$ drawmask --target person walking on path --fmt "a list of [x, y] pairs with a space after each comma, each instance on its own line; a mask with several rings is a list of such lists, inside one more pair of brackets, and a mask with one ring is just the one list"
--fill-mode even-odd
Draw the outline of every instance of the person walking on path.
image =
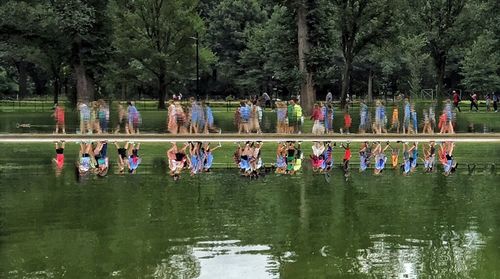
[[470, 99], [469, 97], [471, 103], [470, 104], [470, 111], [472, 111], [473, 106], [476, 110], [477, 113], [478, 111], [478, 102], [477, 95], [476, 93], [472, 93], [474, 94], [470, 95]]
[[461, 110], [459, 106], [459, 104], [461, 100], [459, 95], [454, 89], [453, 94], [453, 102], [454, 108], [458, 110], [460, 113], [461, 111]]
[[488, 112], [492, 111], [491, 110], [491, 97], [489, 93], [488, 93], [485, 98], [486, 110]]

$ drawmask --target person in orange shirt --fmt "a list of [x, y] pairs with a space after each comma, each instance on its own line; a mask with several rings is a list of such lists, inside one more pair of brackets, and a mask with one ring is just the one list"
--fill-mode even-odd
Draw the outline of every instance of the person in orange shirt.
[[350, 132], [350, 128], [352, 124], [352, 119], [350, 115], [347, 110], [344, 113], [344, 133], [345, 131], [348, 135]]
[[52, 115], [52, 117], [54, 117], [56, 123], [55, 126], [55, 132], [53, 133], [57, 134], [59, 133], [59, 130], [61, 130], [64, 135], [65, 133], [65, 115], [64, 108], [57, 103], [55, 103], [54, 106], [54, 112]]
[[392, 115], [391, 128], [390, 130], [396, 129], [396, 132], [399, 133], [400, 131], [399, 113], [398, 108], [399, 107], [395, 106], [394, 105]]

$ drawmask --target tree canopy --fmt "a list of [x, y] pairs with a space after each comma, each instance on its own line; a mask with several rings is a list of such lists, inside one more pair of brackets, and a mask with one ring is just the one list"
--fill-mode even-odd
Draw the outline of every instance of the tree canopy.
[[500, 55], [498, 51], [500, 31], [499, 2], [494, 0], [344, 0], [340, 1], [316, 0], [212, 0], [208, 1], [190, 0], [73, 0], [31, 1], [1, 0], [0, 5], [0, 97], [21, 97], [52, 95], [56, 103], [61, 93], [74, 102], [102, 98], [129, 99], [148, 97], [158, 99], [158, 108], [164, 109], [166, 97], [179, 92], [196, 97], [222, 98], [230, 94], [242, 98], [267, 92], [275, 98], [284, 99], [299, 95], [307, 113], [315, 101], [331, 91], [338, 100], [344, 101], [348, 94], [372, 100], [375, 96], [403, 94], [415, 97], [424, 89], [432, 89], [441, 97], [445, 97], [454, 89], [485, 94], [500, 91]]

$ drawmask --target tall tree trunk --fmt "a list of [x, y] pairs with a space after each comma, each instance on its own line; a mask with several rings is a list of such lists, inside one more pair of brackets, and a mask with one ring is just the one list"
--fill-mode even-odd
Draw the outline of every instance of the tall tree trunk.
[[369, 72], [368, 81], [368, 91], [367, 98], [368, 102], [372, 102], [373, 100], [373, 72], [371, 68], [370, 68]]
[[28, 80], [27, 65], [25, 61], [21, 61], [16, 63], [16, 68], [17, 66], [19, 76], [18, 80], [19, 90], [19, 98], [22, 99], [28, 95], [28, 84], [27, 86]]
[[345, 56], [345, 64], [344, 71], [342, 79], [341, 101], [341, 106], [344, 107], [346, 103], [346, 97], [349, 91], [350, 82], [353, 65], [352, 67], [352, 58], [348, 54], [346, 58]]
[[121, 98], [122, 102], [124, 100], [126, 100], [127, 92], [127, 83], [125, 82], [124, 81], [121, 85]]
[[86, 72], [85, 66], [81, 63], [74, 65], [76, 80], [77, 101], [87, 103], [93, 100], [94, 90], [94, 84], [93, 80]]
[[439, 100], [444, 96], [444, 91], [443, 93], [444, 87], [445, 68], [446, 66], [446, 55], [445, 53], [441, 51], [434, 59], [435, 59], [437, 86], [436, 98]]
[[299, 4], [297, 11], [298, 40], [298, 42], [299, 69], [304, 77], [304, 81], [302, 83], [300, 92], [301, 98], [301, 105], [305, 114], [310, 115], [311, 114], [313, 105], [316, 100], [316, 92], [314, 86], [313, 74], [307, 68], [306, 60], [306, 56], [310, 49], [310, 44], [308, 40], [307, 12], [305, 4]]
[[53, 91], [54, 97], [54, 103], [58, 103], [59, 95], [61, 91], [61, 84], [59, 76], [54, 79], [54, 89], [53, 87], [54, 93]]
[[164, 65], [162, 65], [159, 70], [158, 80], [159, 82], [159, 88], [158, 97], [159, 95], [158, 109], [162, 110], [166, 109], [165, 103], [166, 93], [166, 69]]

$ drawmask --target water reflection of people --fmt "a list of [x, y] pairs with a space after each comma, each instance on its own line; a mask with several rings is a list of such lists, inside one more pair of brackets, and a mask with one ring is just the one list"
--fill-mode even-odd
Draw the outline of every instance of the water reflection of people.
[[234, 155], [235, 157], [235, 161], [240, 169], [241, 174], [246, 177], [254, 178], [258, 178], [260, 175], [260, 170], [263, 165], [261, 157], [261, 153], [260, 149], [263, 143], [259, 142], [250, 142], [246, 142], [244, 147], [238, 144], [238, 148]]
[[171, 177], [175, 180], [179, 180], [180, 179], [182, 170], [187, 160], [187, 157], [185, 151], [189, 144], [185, 144], [183, 148], [179, 149], [176, 143], [172, 141], [172, 147], [168, 150], [166, 154], [167, 156], [169, 168], [170, 169], [169, 173]]
[[140, 148], [140, 143], [135, 144], [134, 142], [129, 142], [128, 145], [127, 154], [128, 158], [127, 162], [128, 172], [132, 174], [135, 174], [140, 163], [141, 163], [142, 159], [140, 158], [138, 153]]
[[92, 147], [91, 143], [82, 143], [84, 142], [80, 143], [79, 160], [78, 160], [76, 165], [79, 178], [85, 176], [90, 173], [91, 165], [91, 157]]
[[56, 176], [58, 176], [61, 174], [64, 164], [64, 156], [65, 142], [63, 141], [59, 141], [61, 142], [55, 142], [55, 145], [56, 157], [52, 159], [55, 164], [56, 168]]
[[107, 142], [105, 141], [101, 141], [96, 144], [96, 145], [93, 151], [93, 155], [95, 159], [95, 168], [94, 172], [99, 176], [102, 177], [106, 176], [109, 168], [109, 160], [107, 156]]
[[439, 156], [439, 160], [442, 165], [443, 165], [444, 171], [443, 175], [447, 176], [455, 172], [458, 165], [455, 159], [454, 160], [453, 152], [455, 147], [455, 143], [453, 142], [445, 142], [441, 144], [440, 145]]
[[375, 159], [375, 163], [374, 174], [377, 175], [382, 173], [382, 172], [385, 168], [385, 166], [387, 159], [385, 152], [389, 146], [389, 142], [382, 150], [382, 147], [380, 143], [377, 143], [377, 144], [373, 152], [373, 155]]

